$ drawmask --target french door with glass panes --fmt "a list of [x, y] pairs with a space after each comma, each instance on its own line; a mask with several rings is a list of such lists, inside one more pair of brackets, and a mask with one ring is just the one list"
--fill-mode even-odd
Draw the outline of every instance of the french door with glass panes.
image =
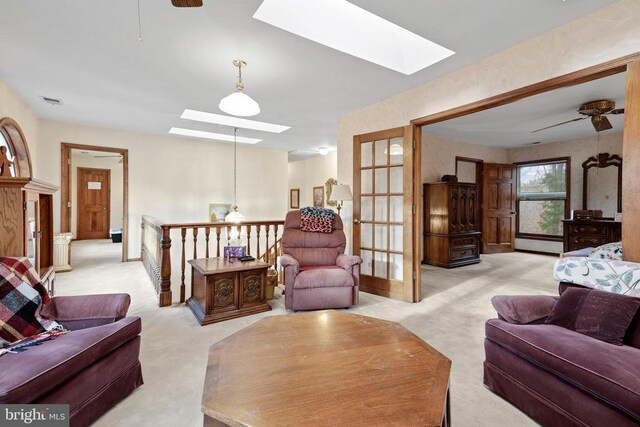
[[414, 146], [411, 126], [354, 136], [354, 213], [353, 218], [354, 254], [361, 256], [363, 260], [361, 268], [360, 290], [405, 301], [419, 301], [419, 287], [415, 285], [419, 274], [415, 267], [414, 233], [415, 228], [414, 177]]

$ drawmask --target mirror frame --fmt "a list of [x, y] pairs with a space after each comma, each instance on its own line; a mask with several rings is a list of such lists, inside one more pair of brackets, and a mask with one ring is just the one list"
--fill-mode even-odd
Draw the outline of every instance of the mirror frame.
[[622, 212], [622, 158], [617, 155], [611, 155], [608, 153], [600, 153], [596, 156], [592, 156], [582, 163], [583, 171], [583, 198], [582, 209], [587, 211], [588, 187], [588, 177], [589, 169], [596, 167], [597, 168], [604, 168], [612, 166], [618, 167], [617, 198], [617, 212]]

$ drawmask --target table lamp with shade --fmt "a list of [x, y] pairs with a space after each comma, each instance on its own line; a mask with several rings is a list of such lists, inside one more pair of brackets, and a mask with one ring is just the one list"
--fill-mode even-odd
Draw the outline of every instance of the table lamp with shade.
[[349, 185], [331, 185], [331, 194], [329, 198], [330, 201], [337, 201], [337, 207], [338, 215], [340, 215], [340, 211], [342, 207], [344, 201], [349, 201], [353, 200], [352, 193]]

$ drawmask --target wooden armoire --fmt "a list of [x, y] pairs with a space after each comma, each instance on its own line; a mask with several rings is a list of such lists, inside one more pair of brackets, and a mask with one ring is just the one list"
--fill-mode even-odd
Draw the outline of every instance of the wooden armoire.
[[19, 177], [15, 178], [0, 178], [0, 256], [9, 256], [16, 257], [25, 256], [29, 258], [40, 276], [49, 293], [53, 295], [55, 275], [53, 268], [53, 193], [57, 191], [57, 187], [41, 181]]
[[57, 186], [32, 178], [31, 160], [25, 136], [17, 123], [10, 118], [0, 118], [0, 144], [5, 162], [4, 167], [8, 167], [5, 161], [9, 160], [10, 169], [0, 168], [0, 256], [29, 258], [50, 294], [53, 295], [55, 276], [53, 265], [53, 193], [58, 190]]
[[424, 251], [423, 264], [429, 264], [449, 268], [481, 262], [479, 257], [481, 238], [480, 226], [479, 185], [472, 183], [444, 182], [423, 184], [424, 214]]

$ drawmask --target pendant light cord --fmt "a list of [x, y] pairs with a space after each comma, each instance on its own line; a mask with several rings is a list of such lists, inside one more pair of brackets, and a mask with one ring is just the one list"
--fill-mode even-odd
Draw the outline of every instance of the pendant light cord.
[[234, 178], [233, 176], [234, 182], [234, 210], [237, 211], [237, 159], [236, 161], [237, 155], [237, 130], [239, 129], [234, 127]]
[[244, 85], [242, 79], [242, 62], [238, 61], [238, 83], [237, 81], [236, 87], [239, 92], [243, 92], [244, 88]]
[[140, 4], [140, 0], [137, 0], [138, 18], [138, 24], [139, 36], [138, 41], [141, 42], [142, 40], [141, 18]]

